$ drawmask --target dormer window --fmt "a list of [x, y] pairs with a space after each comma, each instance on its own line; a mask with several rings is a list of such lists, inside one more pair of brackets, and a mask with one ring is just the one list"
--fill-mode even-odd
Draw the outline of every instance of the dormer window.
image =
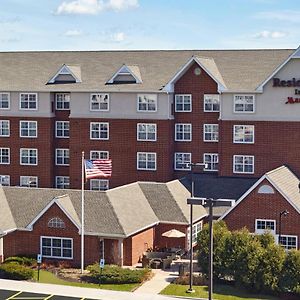
[[131, 84], [142, 83], [142, 81], [140, 71], [138, 66], [131, 66], [123, 65], [112, 77], [111, 79], [107, 81], [107, 84]]
[[51, 228], [61, 228], [59, 229], [65, 228], [65, 224], [63, 220], [62, 219], [58, 217], [53, 217], [55, 218], [51, 218], [48, 223], [48, 227]]
[[81, 81], [81, 70], [80, 66], [65, 65], [65, 63], [58, 71], [47, 83], [48, 84], [55, 84], [74, 83], [80, 83]]

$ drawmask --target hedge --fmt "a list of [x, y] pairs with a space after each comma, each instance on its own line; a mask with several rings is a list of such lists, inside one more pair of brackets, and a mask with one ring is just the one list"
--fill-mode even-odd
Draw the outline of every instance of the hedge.
[[27, 266], [29, 267], [36, 266], [37, 262], [36, 259], [27, 257], [21, 257], [17, 256], [15, 257], [9, 257], [5, 259], [4, 263], [9, 263], [13, 262], [17, 263], [21, 265]]
[[4, 263], [0, 265], [0, 278], [4, 279], [21, 280], [27, 280], [32, 279], [34, 275], [34, 271], [28, 267], [27, 267], [16, 262], [10, 262], [8, 263]]

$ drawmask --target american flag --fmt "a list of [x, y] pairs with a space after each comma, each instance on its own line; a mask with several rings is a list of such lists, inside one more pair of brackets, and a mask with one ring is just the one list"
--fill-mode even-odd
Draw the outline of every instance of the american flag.
[[107, 178], [111, 177], [112, 171], [112, 161], [109, 159], [100, 159], [96, 160], [85, 160], [85, 173], [86, 179], [99, 178]]

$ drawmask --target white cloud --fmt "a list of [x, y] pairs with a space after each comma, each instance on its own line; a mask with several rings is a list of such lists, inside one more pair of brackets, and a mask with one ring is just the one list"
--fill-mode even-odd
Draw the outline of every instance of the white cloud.
[[267, 38], [276, 39], [286, 37], [288, 34], [285, 32], [275, 31], [271, 31], [265, 30], [260, 32], [259, 32], [253, 35], [254, 38]]
[[118, 43], [123, 41], [125, 40], [125, 36], [124, 32], [117, 32], [113, 34], [111, 34], [111, 41], [115, 42], [119, 42]]
[[70, 37], [75, 37], [80, 36], [84, 33], [80, 30], [76, 30], [77, 29], [73, 30], [69, 30], [64, 33], [65, 36]]
[[64, 14], [78, 14], [95, 15], [105, 10], [110, 10], [119, 11], [139, 7], [138, 0], [104, 0], [74, 0], [72, 1], [65, 1], [60, 4], [56, 10], [55, 14], [59, 15]]
[[270, 11], [260, 12], [255, 15], [255, 17], [261, 19], [266, 20], [281, 21], [293, 23], [299, 23], [300, 21], [300, 11], [294, 10], [283, 10], [281, 11]]

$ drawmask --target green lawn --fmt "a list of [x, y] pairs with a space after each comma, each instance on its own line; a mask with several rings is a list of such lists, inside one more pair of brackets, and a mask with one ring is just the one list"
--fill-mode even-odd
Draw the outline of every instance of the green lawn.
[[[102, 284], [100, 285], [88, 283], [72, 282], [64, 280], [61, 279], [57, 277], [52, 273], [48, 271], [42, 270], [40, 270], [40, 278], [39, 282], [41, 283], [45, 283], [61, 285], [65, 285], [81, 287], [95, 288], [102, 289], [121, 291], [131, 291], [133, 290], [141, 284]], [[35, 271], [34, 278], [37, 282], [37, 271]]]
[[[278, 298], [273, 297], [264, 295], [250, 294], [244, 291], [238, 289], [234, 287], [226, 285], [215, 285], [214, 288], [213, 298], [219, 300], [256, 300], [260, 299], [277, 300]], [[171, 284], [159, 293], [165, 295], [180, 296], [189, 297], [208, 298], [208, 290], [207, 286], [194, 286], [195, 293], [189, 294], [191, 293], [185, 293], [189, 286], [185, 285]]]

